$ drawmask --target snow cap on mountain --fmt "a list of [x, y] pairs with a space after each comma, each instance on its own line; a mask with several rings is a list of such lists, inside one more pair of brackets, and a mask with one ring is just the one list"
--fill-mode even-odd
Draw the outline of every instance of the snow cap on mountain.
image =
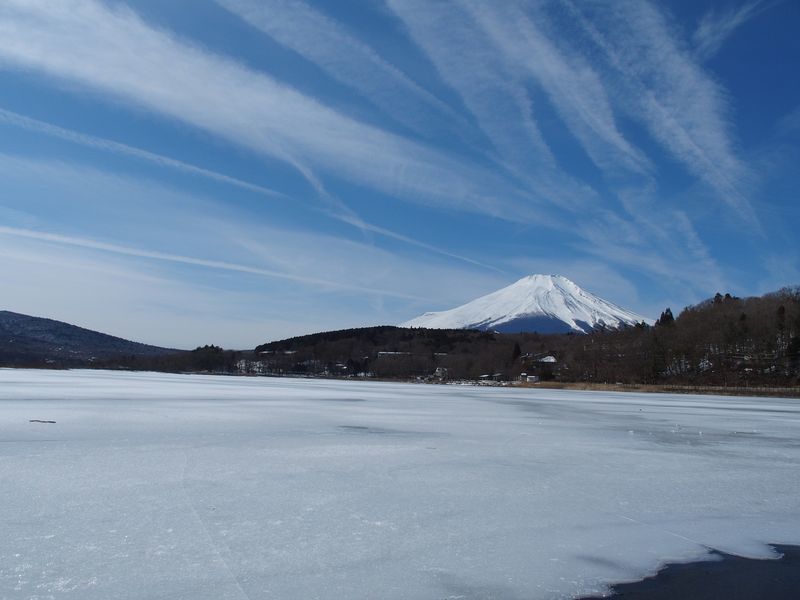
[[511, 285], [450, 310], [437, 312], [429, 312], [401, 324], [401, 326], [449, 329], [470, 329], [493, 330], [507, 333], [524, 332], [555, 333], [577, 332], [586, 333], [599, 328], [615, 329], [641, 322], [652, 323], [651, 320], [606, 301], [582, 289], [564, 276], [536, 274], [524, 277]]

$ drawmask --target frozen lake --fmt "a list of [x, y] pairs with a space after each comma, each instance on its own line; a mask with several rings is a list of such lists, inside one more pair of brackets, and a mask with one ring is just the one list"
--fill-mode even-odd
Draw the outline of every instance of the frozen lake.
[[766, 543], [800, 544], [800, 400], [631, 394], [304, 380], [75, 371], [63, 372], [0, 369], [0, 599], [324, 599], [567, 598], [605, 590], [608, 583], [642, 578], [667, 561], [698, 559], [712, 548], [749, 557], [772, 557]]

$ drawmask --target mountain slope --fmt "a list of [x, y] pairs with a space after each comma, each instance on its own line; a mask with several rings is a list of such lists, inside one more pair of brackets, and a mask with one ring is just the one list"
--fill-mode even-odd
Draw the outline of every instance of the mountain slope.
[[6, 311], [0, 311], [0, 364], [20, 364], [30, 362], [59, 362], [80, 361], [128, 356], [155, 356], [173, 353], [177, 350], [143, 344], [79, 327], [64, 322]]
[[649, 319], [615, 305], [585, 291], [565, 277], [553, 275], [532, 275], [523, 278], [509, 286], [453, 309], [439, 312], [429, 312], [406, 322], [400, 326], [451, 329], [461, 328], [499, 331], [505, 333], [531, 332], [546, 333], [588, 332], [600, 328], [616, 329], [622, 326], [635, 324], [640, 322], [653, 323]]

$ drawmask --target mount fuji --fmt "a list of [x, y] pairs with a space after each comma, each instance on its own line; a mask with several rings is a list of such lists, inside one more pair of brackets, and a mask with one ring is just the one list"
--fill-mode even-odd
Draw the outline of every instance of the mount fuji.
[[620, 307], [584, 290], [565, 277], [556, 275], [530, 275], [506, 287], [453, 309], [439, 312], [429, 312], [400, 324], [404, 327], [418, 327], [438, 329], [473, 329], [497, 331], [503, 333], [535, 332], [542, 333], [587, 333], [599, 329], [615, 329], [643, 322], [652, 324], [652, 320]]

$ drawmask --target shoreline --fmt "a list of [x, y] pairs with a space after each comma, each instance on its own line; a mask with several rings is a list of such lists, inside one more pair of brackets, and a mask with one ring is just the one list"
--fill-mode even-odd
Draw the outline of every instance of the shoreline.
[[176, 374], [185, 375], [209, 375], [226, 377], [279, 378], [314, 379], [337, 381], [404, 383], [435, 385], [458, 385], [482, 387], [501, 387], [517, 389], [564, 390], [579, 391], [616, 392], [735, 396], [766, 397], [800, 399], [800, 387], [782, 386], [730, 386], [667, 384], [580, 382], [544, 381], [533, 383], [514, 381], [444, 380], [440, 381], [429, 381], [418, 378], [348, 377], [315, 375], [298, 373], [270, 373], [266, 374], [199, 371], [178, 371], [118, 368], [101, 368], [94, 366], [49, 367], [0, 365], [0, 369], [9, 370], [31, 370], [54, 371], [89, 370], [116, 372], [128, 372]]
[[720, 386], [704, 385], [617, 383], [567, 382], [539, 382], [537, 383], [515, 383], [514, 387], [541, 389], [563, 389], [579, 391], [624, 392], [682, 394], [713, 395], [734, 396], [754, 396], [796, 398], [800, 398], [800, 387], [772, 386]]

